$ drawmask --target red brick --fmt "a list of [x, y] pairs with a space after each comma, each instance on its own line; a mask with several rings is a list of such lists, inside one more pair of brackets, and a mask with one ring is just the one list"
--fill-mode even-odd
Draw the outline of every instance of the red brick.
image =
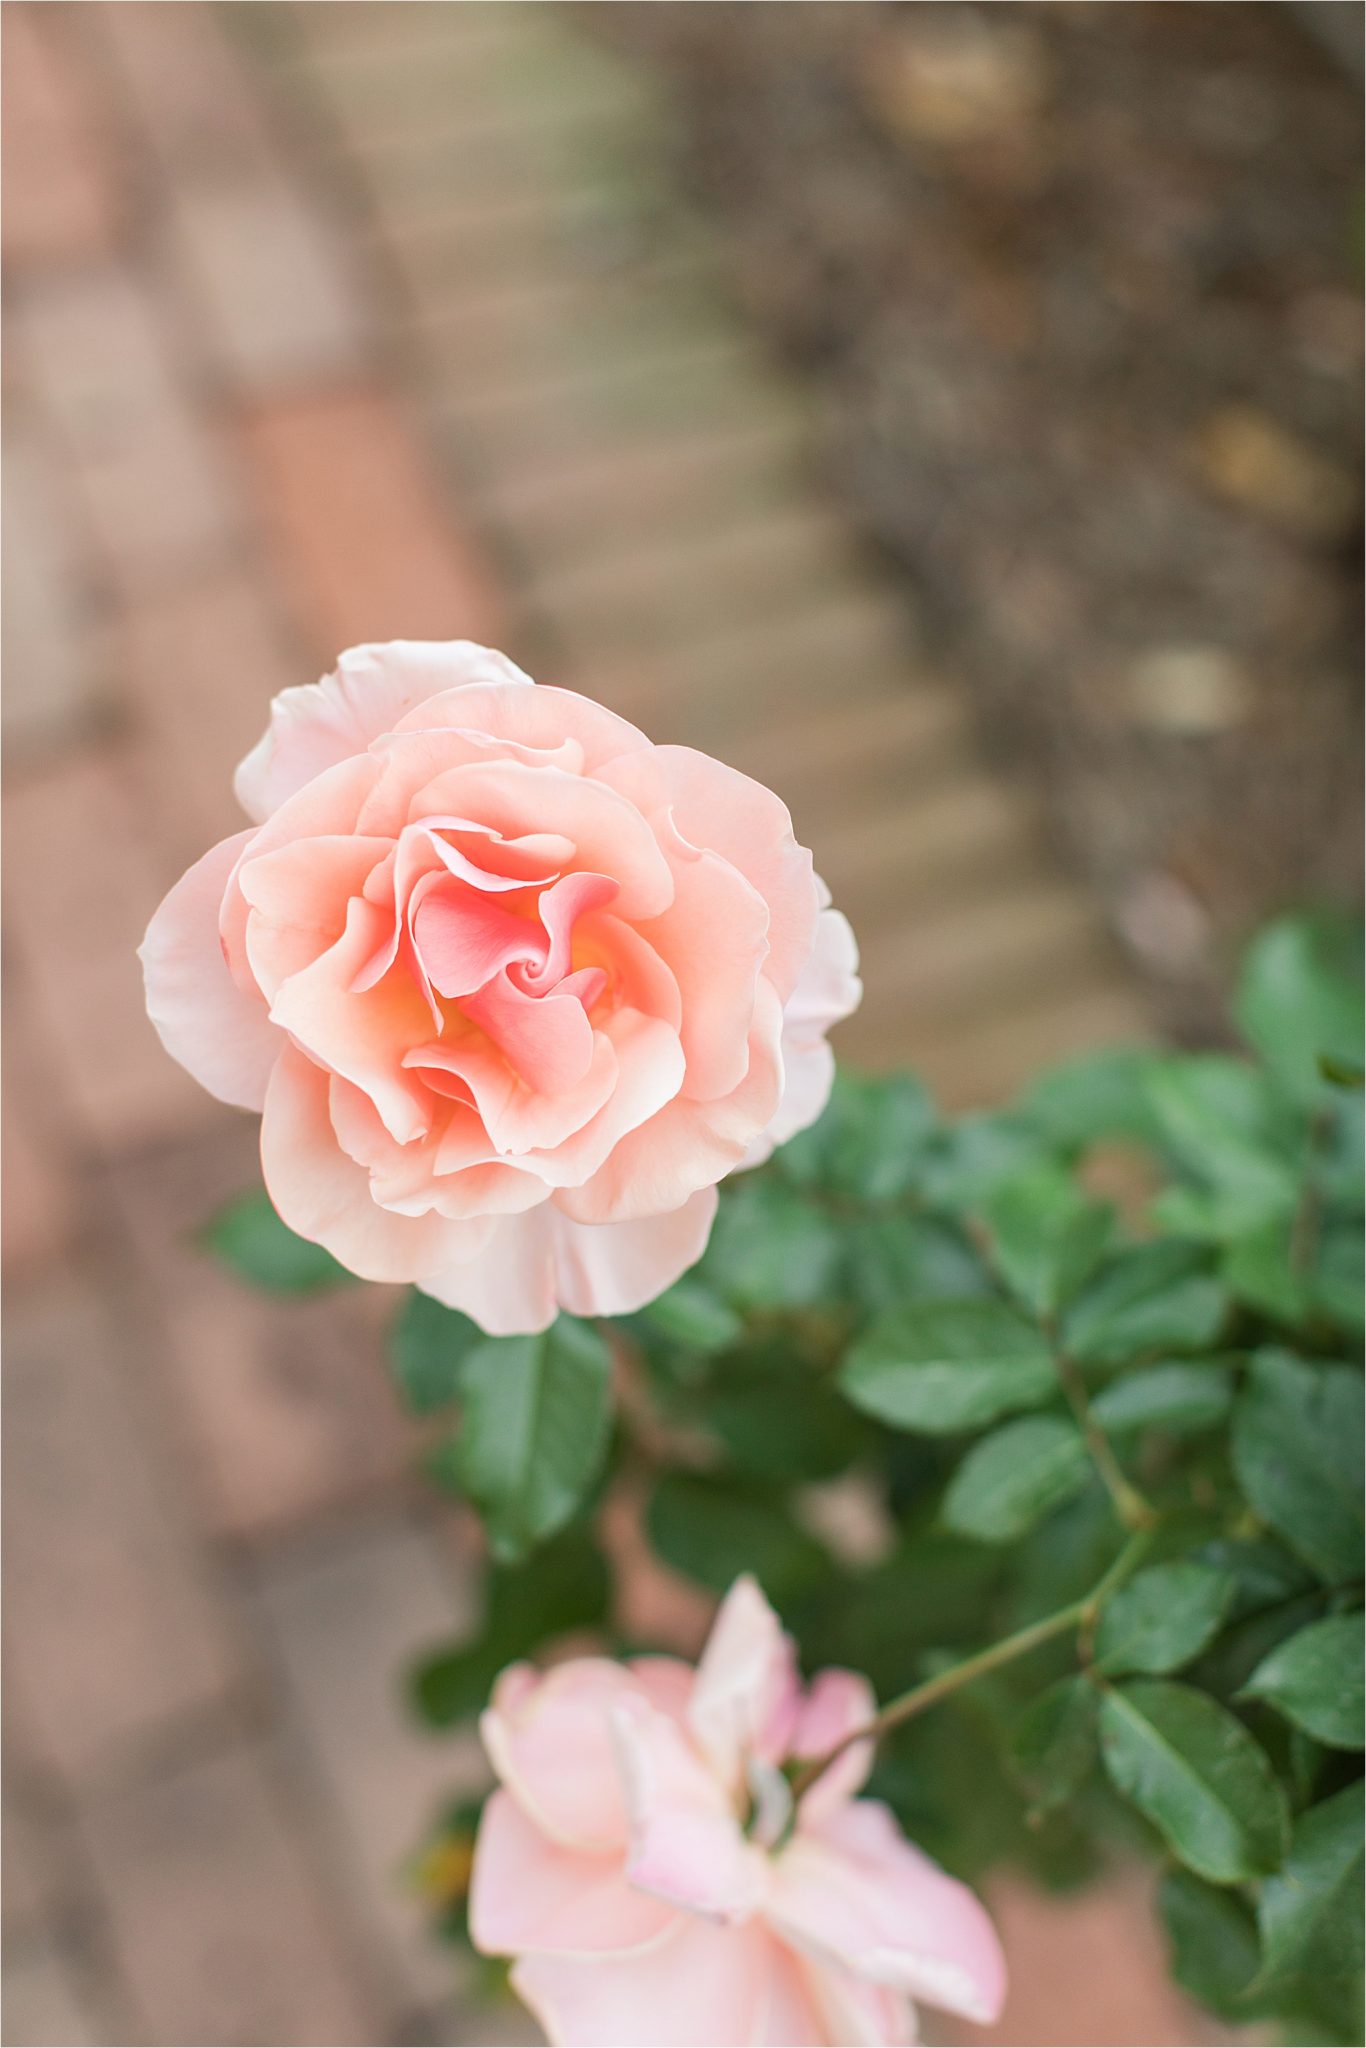
[[4, 1518], [6, 1573], [7, 1682], [13, 1685], [20, 1727], [37, 1752], [33, 1761], [76, 1781], [110, 1767], [187, 1717], [221, 1705], [239, 1678], [230, 1637], [177, 1516], [169, 1466], [159, 1461], [132, 1371], [134, 1348], [145, 1342], [120, 1302], [100, 1298], [69, 1274], [62, 1288], [8, 1302], [5, 1357]]
[[15, 295], [8, 314], [15, 354], [66, 448], [107, 571], [120, 582], [143, 586], [154, 578], [181, 574], [234, 544], [237, 511], [219, 445], [209, 424], [193, 407], [182, 383], [168, 314], [127, 270], [111, 265], [35, 282]]
[[501, 639], [507, 622], [503, 593], [481, 544], [448, 507], [412, 429], [395, 403], [374, 387], [360, 388], [256, 406], [244, 421], [244, 450], [281, 588], [296, 608], [299, 623], [325, 661], [350, 644], [392, 637]]
[[102, 1146], [126, 1145], [226, 1116], [166, 1054], [146, 1017], [137, 949], [147, 921], [179, 870], [146, 836], [146, 814], [135, 802], [116, 756], [90, 755], [12, 780], [7, 789], [4, 814], [5, 890], [10, 945], [29, 990], [32, 1017], [55, 1076], [84, 1129]]
[[135, 116], [140, 139], [149, 145], [169, 181], [226, 179], [273, 164], [273, 147], [261, 94], [223, 31], [222, 19], [211, 6], [165, 7], [160, 0], [104, 0], [104, 4], [87, 9], [105, 38]]
[[346, 253], [325, 217], [281, 177], [264, 174], [229, 185], [178, 184], [173, 194], [169, 224], [180, 269], [194, 293], [208, 353], [237, 388], [263, 395], [360, 369], [368, 341], [360, 300]]
[[405, 1478], [413, 1468], [416, 1445], [403, 1421], [386, 1365], [386, 1330], [397, 1306], [396, 1290], [357, 1285], [309, 1299], [272, 1299], [253, 1292], [198, 1244], [196, 1235], [224, 1202], [260, 1186], [255, 1124], [243, 1119], [219, 1136], [118, 1164], [111, 1176], [113, 1192], [152, 1282], [166, 1335], [167, 1389], [180, 1416], [194, 1472], [194, 1494], [205, 1522], [224, 1535], [256, 1536], [346, 1505]]
[[84, 28], [83, 12], [59, 17], [56, 11], [14, 0], [4, 9], [3, 116], [3, 253], [6, 266], [73, 259], [107, 250], [116, 235], [119, 207], [110, 149], [76, 43]]
[[0, 627], [3, 643], [3, 728], [7, 760], [11, 764], [89, 733], [103, 709], [102, 682], [95, 658], [91, 596], [73, 540], [72, 506], [49, 449], [22, 423], [6, 434], [3, 467], [3, 541], [5, 588]]
[[381, 2039], [340, 1929], [331, 1922], [326, 1899], [302, 1849], [279, 1763], [251, 1748], [170, 1770], [87, 1807], [83, 1826], [107, 1916], [114, 1959], [140, 2010], [147, 2030], [138, 2037], [152, 2042], [365, 2044]]
[[157, 843], [175, 866], [187, 866], [218, 839], [240, 830], [247, 822], [232, 792], [233, 769], [266, 727], [271, 697], [286, 687], [312, 680], [315, 669], [291, 648], [291, 639], [256, 580], [238, 565], [214, 570], [131, 601], [116, 623], [112, 638], [113, 674], [136, 724], [137, 741], [129, 764], [157, 826]]
[[328, 1797], [335, 1819], [335, 1873], [354, 1905], [357, 1919], [378, 1937], [377, 1961], [393, 2003], [410, 2007], [442, 1998], [450, 1988], [450, 1959], [434, 1943], [419, 1902], [396, 1878], [443, 1803], [488, 1783], [487, 1767], [474, 1734], [438, 1742], [416, 1729], [393, 1677], [422, 1652], [470, 1629], [476, 1609], [470, 1564], [461, 1569], [424, 1532], [396, 1518], [354, 1531], [323, 1554], [281, 1562], [260, 1585], [261, 1616], [273, 1636], [300, 1742]]
[[3, 1085], [2, 1141], [3, 1165], [4, 1263], [7, 1276], [48, 1263], [62, 1252], [71, 1220], [71, 1189], [66, 1175], [30, 1118], [32, 1106], [7, 1068]]
[[3, 2016], [0, 2022], [4, 2040], [31, 2048], [92, 2048], [115, 2037], [106, 2030], [93, 2010], [78, 1967], [67, 1947], [51, 1937], [40, 1937], [33, 1942], [9, 1947], [3, 1979]]

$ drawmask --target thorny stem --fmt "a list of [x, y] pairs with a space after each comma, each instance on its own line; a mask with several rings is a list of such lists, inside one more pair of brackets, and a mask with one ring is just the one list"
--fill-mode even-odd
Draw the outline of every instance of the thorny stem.
[[1053, 1614], [1031, 1624], [892, 1700], [867, 1725], [851, 1732], [823, 1756], [805, 1762], [792, 1782], [793, 1799], [798, 1801], [840, 1756], [857, 1743], [879, 1739], [958, 1689], [1015, 1660], [1076, 1627], [1087, 1645], [1104, 1602], [1130, 1576], [1149, 1548], [1152, 1528], [1146, 1527], [1131, 1535], [1129, 1542], [1088, 1595]]

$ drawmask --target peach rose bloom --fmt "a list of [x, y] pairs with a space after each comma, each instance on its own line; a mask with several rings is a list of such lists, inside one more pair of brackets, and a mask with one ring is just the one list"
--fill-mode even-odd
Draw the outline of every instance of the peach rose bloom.
[[399, 642], [350, 650], [323, 682], [279, 695], [264, 738], [237, 770], [236, 792], [253, 826], [217, 845], [175, 886], [152, 920], [142, 948], [149, 1012], [168, 1050], [216, 1097], [262, 1113], [262, 1162], [269, 1195], [286, 1224], [368, 1280], [410, 1282], [499, 1335], [544, 1329], [561, 1307], [583, 1315], [633, 1311], [668, 1287], [705, 1249], [720, 1179], [813, 1121], [826, 1103], [834, 1069], [824, 1033], [859, 1001], [854, 939], [793, 837], [787, 809], [763, 786], [688, 748], [652, 745], [635, 727], [577, 693], [537, 686], [501, 654], [472, 644]]
[[865, 1678], [828, 1669], [802, 1688], [792, 1646], [754, 1580], [743, 1576], [725, 1599], [697, 1670], [670, 1658], [571, 1661], [544, 1675], [518, 1664], [501, 1675], [480, 1731], [501, 1784], [486, 1804], [476, 1845], [469, 1910], [471, 1939], [482, 1952], [516, 1957], [511, 1982], [554, 2042], [590, 2048], [701, 2048], [909, 2043], [916, 2039], [913, 1999], [988, 2025], [1002, 2008], [1006, 1970], [997, 1935], [977, 1897], [907, 1842], [884, 1804], [855, 1798], [872, 1762], [872, 1743], [852, 1745], [804, 1793], [793, 1814], [785, 1761], [826, 1755], [846, 1734], [869, 1725], [876, 1707]]

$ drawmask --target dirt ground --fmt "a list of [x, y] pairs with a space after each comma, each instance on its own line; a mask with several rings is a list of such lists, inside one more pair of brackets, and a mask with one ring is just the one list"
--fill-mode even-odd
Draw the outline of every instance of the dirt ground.
[[992, 745], [1041, 795], [1067, 853], [1095, 885], [1177, 1032], [1208, 1030], [1235, 942], [1260, 915], [1287, 902], [1354, 895], [1360, 863], [1360, 119], [1357, 87], [1287, 7], [1179, 4], [855, 5], [589, 8], [599, 31], [625, 40], [671, 76], [682, 115], [676, 146], [694, 188], [727, 226], [736, 292], [821, 388], [830, 467], [874, 542], [899, 564], [932, 653], [968, 679]]

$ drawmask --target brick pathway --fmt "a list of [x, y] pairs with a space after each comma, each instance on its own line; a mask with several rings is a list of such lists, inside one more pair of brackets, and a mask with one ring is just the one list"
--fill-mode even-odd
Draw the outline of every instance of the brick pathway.
[[[275, 689], [313, 674], [355, 639], [461, 632], [502, 642], [536, 673], [585, 686], [666, 737], [700, 743], [776, 784], [864, 939], [871, 992], [845, 1051], [915, 1062], [954, 1100], [993, 1094], [1050, 1055], [1142, 1025], [1089, 906], [1055, 872], [1024, 794], [984, 772], [958, 693], [919, 662], [906, 612], [812, 480], [806, 409], [727, 307], [706, 232], [661, 187], [651, 92], [549, 7], [43, 5], [5, 4], [6, 1076], [6, 2038], [14, 2043], [487, 2041], [495, 2024], [453, 2012], [449, 1961], [432, 1950], [395, 1876], [431, 1802], [476, 1766], [470, 1752], [408, 1730], [391, 1686], [396, 1664], [468, 1613], [467, 1543], [408, 1480], [409, 1444], [375, 1360], [383, 1291], [281, 1307], [249, 1298], [194, 1247], [193, 1226], [253, 1177], [253, 1126], [204, 1098], [164, 1056], [145, 1021], [133, 952], [151, 906], [208, 839], [237, 828], [228, 779]], [[1188, 2039], [1169, 2001], [1147, 1989], [1126, 2039]]]

